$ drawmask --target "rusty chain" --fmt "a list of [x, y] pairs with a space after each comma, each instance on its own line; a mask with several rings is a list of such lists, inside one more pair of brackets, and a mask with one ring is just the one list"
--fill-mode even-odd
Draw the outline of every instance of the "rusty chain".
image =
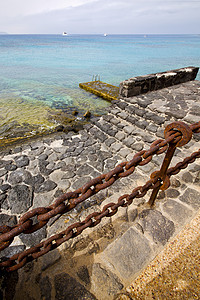
[[[181, 122], [174, 122], [166, 127], [165, 134], [165, 139], [160, 139], [154, 142], [147, 151], [143, 150], [134, 155], [133, 159], [128, 162], [124, 162], [118, 165], [115, 169], [92, 180], [82, 187], [73, 192], [67, 193], [61, 196], [51, 205], [47, 207], [42, 207], [34, 209], [24, 214], [20, 219], [18, 224], [12, 227], [6, 226], [0, 226], [0, 250], [4, 249], [10, 245], [15, 237], [21, 233], [31, 233], [43, 227], [53, 216], [64, 213], [71, 210], [77, 205], [103, 189], [113, 184], [119, 178], [128, 176], [134, 172], [136, 166], [141, 165], [145, 165], [151, 161], [154, 154], [158, 155], [165, 152], [169, 144], [173, 143], [180, 146], [185, 144], [191, 139], [192, 133], [200, 133], [200, 122], [193, 124], [189, 126]], [[130, 195], [126, 194], [120, 197], [117, 204], [113, 203], [107, 204], [100, 213], [96, 212], [90, 215], [82, 222], [75, 223], [62, 232], [53, 236], [45, 241], [20, 253], [13, 256], [0, 264], [0, 266], [8, 271], [16, 270], [20, 268], [28, 262], [54, 249], [64, 242], [73, 237], [78, 235], [86, 228], [95, 226], [100, 223], [103, 217], [109, 217], [117, 213], [119, 207], [127, 206], [131, 204], [134, 198], [139, 198], [144, 196], [149, 189], [155, 189], [162, 185], [160, 176], [154, 176], [143, 186], [135, 188]], [[200, 157], [200, 148], [199, 151], [195, 152], [174, 167], [167, 170], [167, 178], [178, 173], [181, 169], [185, 168], [196, 159]], [[31, 219], [36, 215], [39, 222], [34, 225]]]

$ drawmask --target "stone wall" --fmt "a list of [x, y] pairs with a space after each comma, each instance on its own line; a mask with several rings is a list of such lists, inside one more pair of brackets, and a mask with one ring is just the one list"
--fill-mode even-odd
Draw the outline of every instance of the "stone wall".
[[195, 79], [198, 72], [199, 68], [195, 67], [187, 67], [185, 68], [177, 69], [159, 73], [151, 74], [143, 76], [134, 77], [124, 81], [120, 84], [119, 96], [124, 97], [130, 97], [156, 90], [171, 86], [189, 81], [193, 80]]

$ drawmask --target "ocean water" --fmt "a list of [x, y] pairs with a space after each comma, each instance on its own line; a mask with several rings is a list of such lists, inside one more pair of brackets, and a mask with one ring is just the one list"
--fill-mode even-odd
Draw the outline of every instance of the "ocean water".
[[[59, 120], [53, 117], [74, 110], [80, 111], [76, 119], [81, 119], [85, 111], [89, 110], [94, 114], [102, 114], [110, 103], [86, 92], [79, 88], [79, 83], [91, 81], [94, 76], [98, 75], [102, 81], [118, 86], [120, 82], [131, 77], [153, 73], [189, 66], [200, 66], [200, 35], [109, 35], [105, 36], [100, 35], [0, 35], [0, 142], [10, 141], [21, 137], [34, 135], [53, 128], [58, 124]], [[196, 79], [200, 79], [200, 73]]]

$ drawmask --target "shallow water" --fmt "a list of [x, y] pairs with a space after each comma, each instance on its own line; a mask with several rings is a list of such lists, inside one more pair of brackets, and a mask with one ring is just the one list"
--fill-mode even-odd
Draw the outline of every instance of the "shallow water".
[[[78, 118], [81, 118], [85, 111], [89, 110], [93, 113], [102, 114], [110, 103], [86, 92], [79, 88], [79, 83], [91, 81], [94, 75], [100, 75], [100, 80], [118, 86], [120, 82], [131, 77], [193, 65], [200, 66], [200, 35], [194, 35], [114, 35], [105, 37], [100, 35], [71, 35], [66, 36], [58, 35], [0, 35], [0, 121], [1, 141], [10, 135], [14, 137], [16, 133], [12, 128], [16, 128], [15, 124], [19, 124], [18, 128], [23, 127], [24, 123], [37, 126], [36, 132], [41, 132], [56, 126], [58, 122], [48, 119], [49, 114], [55, 113], [61, 109], [65, 111], [72, 110], [79, 110]], [[26, 135], [35, 134], [33, 129]]]

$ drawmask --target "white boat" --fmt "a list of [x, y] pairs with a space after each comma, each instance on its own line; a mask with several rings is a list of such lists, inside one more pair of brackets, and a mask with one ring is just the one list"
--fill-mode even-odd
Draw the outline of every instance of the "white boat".
[[104, 33], [104, 37], [108, 36], [107, 35], [107, 33]]
[[68, 35], [67, 32], [63, 32], [62, 34], [63, 36]]

